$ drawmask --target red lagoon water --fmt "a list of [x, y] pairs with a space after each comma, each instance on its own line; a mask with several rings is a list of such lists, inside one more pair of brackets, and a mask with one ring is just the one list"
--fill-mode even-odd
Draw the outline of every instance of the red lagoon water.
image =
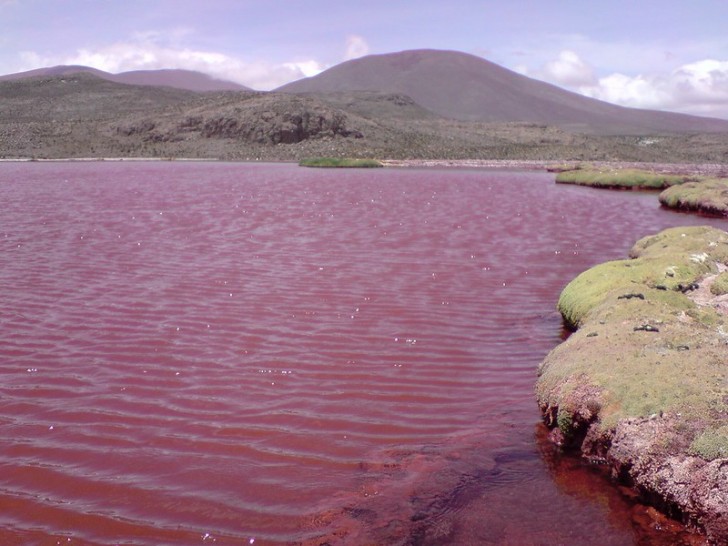
[[636, 238], [671, 225], [722, 222], [661, 211], [653, 194], [603, 192], [556, 185], [548, 174], [467, 170], [309, 170], [290, 165], [184, 163], [0, 164], [0, 544], [274, 544], [278, 543], [407, 544], [657, 544], [666, 535], [645, 531], [635, 507], [599, 474], [553, 452], [544, 439], [533, 394], [536, 366], [562, 338], [561, 319], [553, 309], [560, 289], [576, 274], [599, 261], [623, 257]]

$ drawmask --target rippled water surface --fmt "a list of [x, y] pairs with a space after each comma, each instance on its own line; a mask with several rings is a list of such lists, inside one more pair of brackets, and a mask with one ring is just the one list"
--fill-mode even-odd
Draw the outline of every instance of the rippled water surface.
[[4, 544], [207, 544], [257, 544], [307, 542], [404, 544], [637, 544], [634, 508], [594, 471], [558, 457], [543, 440], [533, 390], [537, 364], [562, 337], [561, 319], [553, 309], [561, 287], [576, 274], [599, 261], [623, 257], [636, 238], [671, 225], [722, 222], [660, 210], [654, 194], [614, 193], [555, 185], [550, 174], [468, 170], [310, 170], [291, 165], [188, 163], [0, 163], [0, 542]]

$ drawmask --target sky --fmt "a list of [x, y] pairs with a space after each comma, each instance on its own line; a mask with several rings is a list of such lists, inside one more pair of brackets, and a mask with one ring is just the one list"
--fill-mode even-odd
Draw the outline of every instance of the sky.
[[424, 48], [455, 50], [477, 55], [517, 72], [592, 97], [627, 106], [728, 118], [728, 0], [399, 0], [0, 0], [0, 75], [63, 64], [85, 65], [114, 73], [141, 69], [182, 68], [200, 71], [265, 91], [361, 56]]

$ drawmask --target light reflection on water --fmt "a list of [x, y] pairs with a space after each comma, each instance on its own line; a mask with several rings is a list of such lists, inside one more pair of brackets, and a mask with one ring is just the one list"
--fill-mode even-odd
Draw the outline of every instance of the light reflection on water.
[[95, 542], [248, 544], [304, 541], [323, 534], [341, 542], [569, 544], [597, 536], [600, 544], [636, 544], [628, 504], [612, 491], [592, 496], [563, 487], [562, 472], [544, 456], [532, 390], [538, 361], [561, 339], [561, 321], [553, 306], [560, 290], [571, 277], [597, 262], [623, 257], [636, 238], [671, 225], [719, 222], [660, 210], [654, 195], [609, 193], [555, 185], [547, 174], [460, 170], [321, 171], [281, 164], [0, 164], [2, 307], [0, 311], [0, 466], [0, 538], [5, 543], [41, 542], [59, 538]]

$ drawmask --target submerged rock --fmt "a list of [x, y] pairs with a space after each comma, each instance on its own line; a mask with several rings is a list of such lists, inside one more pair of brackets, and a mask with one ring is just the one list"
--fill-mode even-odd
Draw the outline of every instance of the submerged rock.
[[588, 270], [572, 281], [563, 291], [558, 304], [565, 321], [576, 330], [564, 343], [554, 349], [541, 364], [535, 393], [546, 424], [560, 432], [551, 435], [564, 446], [579, 449], [587, 459], [609, 465], [614, 478], [630, 485], [647, 501], [692, 526], [703, 529], [714, 544], [728, 543], [728, 301], [709, 290], [716, 278], [728, 268], [728, 232], [708, 227], [672, 228], [637, 242], [630, 253], [632, 259], [605, 263]]

